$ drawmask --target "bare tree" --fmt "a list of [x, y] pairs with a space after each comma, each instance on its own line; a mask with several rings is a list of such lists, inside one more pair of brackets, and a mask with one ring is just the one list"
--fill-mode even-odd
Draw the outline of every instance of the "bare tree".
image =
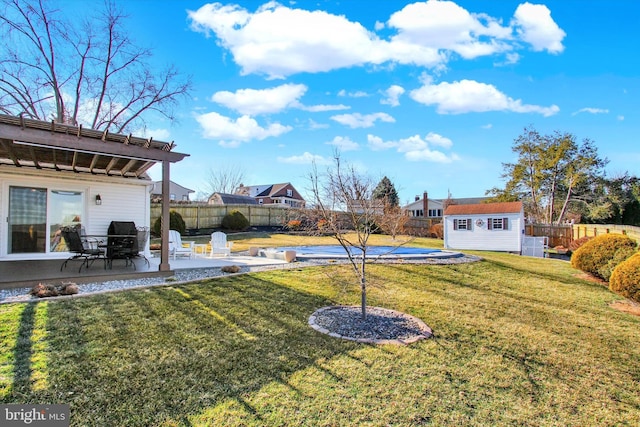
[[0, 35], [3, 41], [0, 51], [0, 111], [6, 114], [21, 115], [42, 120], [54, 120], [61, 123], [83, 124], [92, 128], [120, 133], [144, 127], [146, 114], [154, 113], [174, 121], [174, 110], [181, 97], [188, 95], [191, 87], [190, 79], [182, 76], [172, 65], [161, 71], [150, 64], [151, 50], [134, 45], [123, 28], [126, 17], [111, 1], [107, 1], [101, 14], [90, 20], [70, 19], [62, 11], [51, 8], [47, 0], [0, 0]]
[[229, 164], [210, 168], [209, 167], [205, 184], [205, 188], [201, 191], [207, 195], [207, 197], [216, 192], [220, 193], [233, 194], [243, 181], [245, 176], [245, 172], [243, 168], [237, 165]]
[[383, 215], [378, 215], [376, 223], [384, 233], [390, 235], [395, 242], [397, 236], [405, 231], [405, 227], [410, 217], [398, 206], [389, 205], [387, 202], [383, 208]]
[[[301, 212], [306, 222], [305, 228], [310, 231], [331, 235], [342, 246], [346, 253], [350, 264], [358, 280], [361, 292], [361, 304], [362, 318], [366, 319], [367, 281], [366, 269], [369, 246], [368, 239], [385, 217], [385, 207], [381, 205], [380, 200], [374, 198], [373, 194], [377, 184], [369, 177], [358, 172], [353, 166], [343, 164], [338, 153], [335, 153], [333, 166], [324, 174], [319, 173], [315, 164], [309, 176], [311, 186], [310, 193], [314, 199], [311, 207]], [[397, 227], [387, 224], [391, 228], [397, 229]]]

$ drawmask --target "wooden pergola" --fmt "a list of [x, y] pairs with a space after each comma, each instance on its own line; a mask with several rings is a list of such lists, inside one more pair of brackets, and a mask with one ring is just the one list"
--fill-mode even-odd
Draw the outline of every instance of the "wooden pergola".
[[[53, 122], [48, 122], [0, 114], [0, 171], [4, 167], [31, 168], [120, 177], [134, 179], [149, 179], [145, 172], [156, 163], [162, 162], [162, 242], [167, 242], [169, 233], [169, 202], [170, 164], [183, 160], [188, 154], [173, 152], [175, 144], [127, 135], [110, 133], [106, 130], [102, 131]], [[168, 245], [162, 244], [160, 270], [166, 271], [170, 270]]]

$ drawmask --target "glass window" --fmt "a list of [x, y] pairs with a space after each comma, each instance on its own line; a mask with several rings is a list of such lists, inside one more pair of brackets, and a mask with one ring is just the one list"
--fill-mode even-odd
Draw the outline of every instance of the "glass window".
[[453, 222], [454, 230], [471, 230], [471, 219], [469, 218], [465, 218], [463, 219], [454, 219]]
[[508, 218], [489, 218], [487, 222], [488, 229], [493, 230], [507, 230], [508, 228]]
[[50, 232], [49, 251], [52, 252], [67, 251], [66, 246], [60, 235], [60, 228], [66, 226], [74, 226], [82, 223], [83, 201], [83, 192], [73, 191], [51, 190], [49, 198], [49, 228]]

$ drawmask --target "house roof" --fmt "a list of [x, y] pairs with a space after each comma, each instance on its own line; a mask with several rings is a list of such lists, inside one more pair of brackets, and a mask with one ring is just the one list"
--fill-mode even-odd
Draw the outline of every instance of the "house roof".
[[181, 160], [189, 154], [173, 152], [175, 144], [121, 134], [113, 134], [106, 131], [101, 131], [52, 122], [29, 119], [19, 116], [0, 115], [0, 165], [11, 165], [17, 167], [30, 167], [41, 169], [65, 170], [81, 173], [100, 174], [134, 178], [146, 178], [146, 171], [157, 162], [168, 161], [173, 163]]
[[459, 215], [482, 214], [495, 214], [516, 213], [520, 213], [522, 209], [522, 202], [500, 202], [496, 203], [483, 203], [477, 204], [455, 205], [451, 205], [447, 207], [444, 213], [445, 216], [450, 215]]
[[[175, 182], [170, 180], [170, 189], [176, 188], [181, 191], [189, 194], [191, 193], [195, 193], [195, 191], [180, 185]], [[162, 194], [162, 182], [161, 180], [159, 181], [154, 181], [154, 183], [151, 194]]]
[[[453, 203], [457, 205], [468, 204], [476, 204], [481, 203], [490, 198], [487, 197], [471, 197], [467, 198], [462, 198], [440, 199], [428, 198], [429, 207], [434, 206], [432, 207], [442, 206], [448, 200]], [[402, 207], [402, 209], [408, 210], [415, 209], [422, 209], [424, 201], [424, 197], [423, 197]]]
[[248, 196], [234, 194], [220, 193], [214, 193], [212, 196], [218, 195], [224, 204], [258, 204], [256, 200], [252, 197]]

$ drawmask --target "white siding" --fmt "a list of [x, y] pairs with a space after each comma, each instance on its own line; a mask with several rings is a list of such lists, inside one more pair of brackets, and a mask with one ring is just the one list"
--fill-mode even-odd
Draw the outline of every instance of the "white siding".
[[[7, 245], [8, 225], [6, 219], [8, 215], [8, 187], [13, 186], [29, 186], [53, 189], [84, 192], [84, 209], [82, 221], [87, 234], [102, 235], [106, 234], [111, 221], [134, 221], [137, 226], [149, 226], [150, 216], [150, 200], [148, 191], [152, 181], [127, 179], [115, 177], [106, 177], [69, 173], [59, 173], [44, 171], [38, 171], [27, 168], [23, 171], [13, 171], [5, 173], [0, 173], [0, 212], [3, 219], [0, 223], [0, 258], [20, 259], [41, 258], [45, 256], [60, 258], [60, 254], [25, 254], [7, 255]], [[96, 205], [95, 197], [98, 193], [101, 197], [102, 205]]]
[[[476, 214], [448, 216], [444, 217], [444, 248], [449, 249], [486, 250], [497, 251], [520, 252], [524, 230], [524, 216], [521, 214], [514, 214], [498, 214], [482, 215]], [[508, 230], [490, 230], [487, 226], [487, 222], [489, 218], [508, 218]], [[471, 218], [471, 230], [454, 230], [454, 219], [464, 219]], [[483, 225], [477, 225], [477, 220], [482, 220]]]

